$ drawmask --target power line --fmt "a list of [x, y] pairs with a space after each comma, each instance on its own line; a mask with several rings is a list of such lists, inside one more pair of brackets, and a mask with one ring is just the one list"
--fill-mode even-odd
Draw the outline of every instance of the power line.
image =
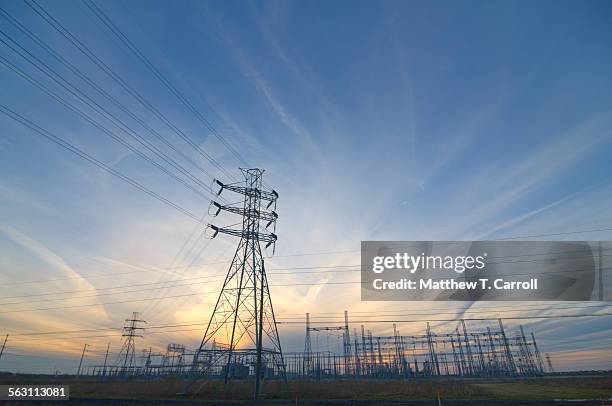
[[48, 331], [44, 332], [31, 332], [25, 333], [23, 332], [11, 333], [11, 336], [40, 336], [60, 334], [65, 335], [63, 334], [81, 333], [88, 332], [105, 331], [114, 330], [121, 331], [122, 328], [111, 327], [107, 328], [89, 329], [67, 330]]
[[[159, 272], [171, 274], [175, 274], [171, 269], [181, 269], [188, 266], [171, 266], [161, 269], [149, 268], [143, 268], [133, 271], [113, 273], [99, 273], [87, 274], [77, 277], [72, 277], [34, 280], [17, 282], [7, 282], [2, 285], [39, 284], [37, 283], [53, 282], [74, 279], [81, 279], [85, 276], [89, 278], [94, 278], [116, 276], [144, 272]], [[275, 255], [275, 258], [282, 257], [305, 256], [325, 255], [352, 252], [360, 252], [360, 250], [347, 250], [343, 251], [334, 251], [312, 252], [301, 254], [297, 253], [285, 255]], [[360, 264], [352, 265], [321, 266], [301, 267], [303, 269], [323, 269], [351, 267], [355, 266], [360, 267]], [[202, 263], [192, 266], [199, 267], [212, 265], [225, 264], [231, 262], [231, 260]], [[314, 274], [328, 272], [360, 272], [361, 268], [356, 269], [350, 269], [343, 271], [332, 271], [310, 272]], [[540, 253], [536, 254], [530, 254], [496, 257], [494, 258], [516, 257], [527, 256], [544, 255], [548, 253]], [[286, 268], [271, 268], [270, 271], [281, 270], [290, 270], [295, 268], [290, 267]], [[603, 251], [609, 251], [607, 249]]]
[[[283, 275], [305, 274], [336, 273], [361, 272], [362, 268], [350, 269], [337, 269], [358, 266], [360, 265], [337, 265], [333, 266], [321, 266], [299, 267], [271, 268], [269, 274]], [[97, 289], [98, 290], [103, 290], [137, 286], [144, 286], [182, 281], [212, 278], [224, 275], [219, 273], [205, 276], [190, 278], [185, 278], [167, 281], [138, 284], [122, 285]], [[78, 293], [83, 290], [71, 290], [73, 291], [54, 292], [50, 292], [39, 294], [10, 296], [6, 297], [0, 297], [0, 300], [5, 299], [28, 297], [45, 296], [72, 293]], [[549, 271], [541, 275], [543, 277], [550, 275], [581, 272], [587, 272], [590, 270], [570, 269], [571, 270]], [[550, 257], [545, 259], [539, 259], [520, 261], [492, 262], [487, 265], [500, 264], [549, 261]], [[496, 276], [519, 276], [532, 275], [532, 273], [518, 273], [514, 272], [512, 273], [497, 274]], [[198, 258], [201, 252], [205, 249], [206, 244], [192, 260], [192, 262]], [[299, 271], [306, 269], [325, 269], [320, 271], [308, 271], [310, 272]], [[283, 270], [299, 270], [296, 272], [273, 272]], [[22, 282], [25, 284], [34, 283], [35, 281]], [[214, 262], [210, 264], [226, 263], [224, 262]], [[528, 254], [524, 256], [531, 256], [536, 254]], [[608, 267], [603, 269], [608, 270], [612, 269]], [[520, 255], [516, 255], [513, 257], [520, 257]], [[185, 270], [179, 275], [183, 275]], [[359, 282], [349, 282], [353, 284]]]
[[[53, 335], [62, 335], [80, 333], [112, 331], [120, 332], [123, 328], [112, 327], [107, 328], [71, 330], [62, 330], [43, 332], [30, 332], [24, 333], [22, 332], [10, 333], [11, 337], [21, 337], [25, 339], [27, 337], [42, 337]], [[568, 315], [566, 314], [555, 315], [529, 316], [523, 316], [503, 317], [504, 320], [539, 319], [547, 319], [561, 317], [600, 317], [612, 315], [612, 313], [591, 313], [587, 314]], [[357, 324], [382, 322], [387, 323], [395, 322], [400, 323], [407, 323], [433, 321], [447, 321], [449, 322], [458, 321], [458, 319], [438, 320], [425, 319], [419, 320], [389, 320], [384, 319], [380, 320], [350, 320], [348, 324]], [[164, 329], [173, 328], [200, 326], [207, 324], [203, 322], [192, 322], [186, 323], [167, 324], [147, 326], [147, 330], [156, 330], [168, 332]], [[461, 318], [462, 320], [467, 321], [497, 320], [499, 317], [491, 318]], [[297, 322], [293, 322], [287, 321], [282, 324], [305, 324], [304, 320]], [[334, 323], [331, 321], [321, 321], [316, 324], [329, 324]], [[86, 337], [69, 337], [72, 339]], [[410, 316], [410, 314], [405, 314], [404, 316]], [[278, 316], [282, 318], [283, 314]], [[201, 331], [199, 329], [192, 331]], [[97, 337], [93, 335], [88, 337]], [[345, 323], [343, 319], [341, 323]], [[152, 333], [148, 331], [147, 334]]]
[[[183, 255], [183, 261], [188, 258], [191, 253], [196, 245], [200, 242], [202, 238], [204, 233], [200, 232], [197, 238], [195, 238], [188, 251], [184, 252], [188, 245], [188, 244], [196, 234], [197, 230], [200, 228], [196, 224], [188, 238], [185, 242], [181, 247], [179, 251], [174, 257], [170, 265], [174, 265], [177, 260], [178, 260], [179, 256]], [[162, 289], [166, 289], [167, 284], [172, 282], [167, 280], [163, 280], [166, 275], [165, 273], [159, 275], [158, 282], [162, 282], [163, 286], [160, 286], [160, 290]], [[157, 302], [151, 302], [143, 312], [143, 317], [146, 318], [148, 313], [154, 308]], [[198, 253], [198, 258], [210, 244], [211, 240], [209, 240], [208, 243], [204, 244], [201, 248]], [[185, 273], [190, 268], [186, 268], [178, 275], [182, 278]], [[152, 292], [151, 295], [156, 293]], [[160, 297], [157, 294], [156, 297]], [[195, 259], [191, 261], [193, 262]]]
[[510, 237], [498, 238], [494, 240], [509, 240], [527, 238], [533, 238], [554, 236], [571, 235], [587, 233], [608, 231], [612, 231], [612, 227], [606, 227], [602, 228], [591, 229], [572, 231], [552, 233], [538, 234], [526, 235]]
[[[20, 69], [0, 55], [0, 61], [3, 65], [31, 83], [53, 98], [59, 103], [66, 107], [78, 115], [108, 136], [128, 149], [166, 174], [179, 182], [200, 196], [207, 198], [202, 192], [186, 182], [167, 169], [156, 162], [107, 128], [102, 125], [82, 110], [69, 103], [63, 98], [49, 89], [49, 88]], [[163, 153], [154, 150], [146, 143], [141, 142], [136, 135], [135, 138], [149, 149], [155, 152], [158, 156], [163, 157]], [[80, 100], [92, 107], [90, 104], [84, 101], [76, 94], [67, 89]], [[7, 46], [15, 51], [16, 50], [1, 39], [0, 42]], [[173, 164], [171, 165], [180, 170], [178, 167]], [[120, 127], [121, 130], [125, 131], [124, 129]], [[4, 34], [1, 30], [0, 34]]]
[[[121, 285], [110, 287], [97, 288], [96, 290], [100, 290], [113, 289], [125, 287], [142, 286], [167, 283], [178, 281], [202, 279], [205, 279], [223, 276], [225, 274], [218, 273], [199, 277], [185, 278], [167, 281], [154, 282], [137, 284]], [[0, 300], [7, 299], [53, 295], [75, 293], [81, 292], [83, 290], [70, 290], [72, 291], [49, 292], [38, 294], [34, 294], [10, 296], [0, 297]], [[334, 272], [328, 270], [327, 271], [315, 272], [284, 272], [286, 273], [271, 272], [271, 274], [282, 275], [305, 274], [316, 274], [328, 272]], [[71, 277], [69, 278], [53, 279], [22, 282], [22, 284], [27, 284], [38, 283], [48, 281], [54, 281], [70, 279], [82, 279], [82, 277]], [[288, 270], [295, 269], [305, 269], [303, 268], [275, 268], [278, 269]], [[124, 273], [118, 273], [116, 274], [105, 274], [111, 276], [121, 275]], [[149, 270], [141, 270], [144, 271], [148, 271], [155, 272], [156, 270], [151, 269]], [[318, 267], [306, 268], [309, 269], [319, 268]], [[356, 270], [348, 270], [352, 272]]]
[[[166, 271], [170, 268], [160, 269], [153, 269], [155, 268], [147, 269], [143, 268], [134, 271], [111, 273], [102, 272], [90, 274], [85, 274], [75, 277], [71, 277], [47, 279], [32, 280], [17, 282], [11, 282], [3, 283], [4, 286], [11, 286], [29, 284], [36, 284], [69, 280], [89, 278], [89, 279], [106, 277], [110, 277], [126, 275], [145, 272], [158, 272], [167, 273], [173, 275], [177, 275], [177, 273]], [[282, 275], [305, 274], [335, 273], [352, 272], [357, 272], [361, 269], [349, 269], [347, 270], [336, 270], [338, 271], [331, 270], [307, 272], [287, 272], [285, 273], [271, 272], [271, 274]], [[227, 263], [230, 261], [218, 261], [220, 262], [209, 263], [206, 265], [223, 264]], [[321, 267], [315, 266], [307, 268], [299, 267], [302, 269], [315, 269]], [[283, 269], [287, 270], [295, 268], [274, 268], [270, 270], [279, 269]], [[222, 274], [214, 274], [208, 276], [222, 276]], [[337, 266], [341, 268], [345, 266]], [[17, 296], [12, 296], [12, 298]]]
[[296, 253], [281, 255], [275, 255], [275, 258], [284, 257], [295, 257], [308, 256], [327, 255], [336, 254], [349, 253], [362, 252], [360, 251], [362, 250], [359, 249], [355, 250], [350, 250], [328, 251], [315, 252], [301, 253]]
[[231, 177], [223, 167], [212, 157], [204, 151], [192, 140], [155, 107], [142, 96], [120, 76], [85, 45], [39, 4], [34, 0], [24, 0], [25, 3], [38, 15], [53, 28], [57, 31], [99, 68], [103, 71], [148, 110], [153, 114], [189, 145], [199, 154], [224, 173]]
[[[595, 305], [588, 305], [576, 307], [575, 306], [548, 308], [534, 308], [522, 309], [523, 312], [558, 310], [576, 310], [590, 308], [599, 308], [612, 306], [612, 304], [599, 304]], [[392, 314], [392, 316], [402, 317], [446, 315], [452, 315], [461, 312], [462, 308], [455, 311], [449, 312], [421, 313], [409, 313], [401, 312], [397, 314]], [[464, 312], [464, 314], [478, 314], [501, 313], [507, 313], [516, 312], [516, 309], [499, 310], [501, 309], [478, 311], [481, 309], [473, 310], [469, 309]], [[338, 320], [337, 316], [313, 316], [310, 312], [310, 320], [321, 319], [327, 319]], [[290, 320], [303, 319], [303, 317], [284, 317], [288, 314], [283, 314], [278, 317], [279, 320]], [[367, 318], [380, 317], [377, 315], [369, 315], [359, 314], [359, 317]]]
[[55, 59], [76, 75], [113, 104], [157, 138], [163, 143], [200, 171], [211, 179], [215, 178], [192, 159], [173, 145], [161, 134], [150, 126], [142, 119], [136, 115], [129, 109], [98, 85], [74, 65], [64, 58], [50, 46], [39, 37], [22, 24], [7, 12], [0, 7], [0, 14], [8, 21], [20, 31], [43, 49]]
[[[208, 240], [199, 250], [192, 258], [190, 265], [194, 263], [198, 259], [200, 258], [204, 250], [211, 244], [212, 240]], [[156, 294], [157, 299], [162, 298], [170, 292], [168, 291], [174, 287], [172, 286], [168, 287], [167, 283], [172, 283], [168, 281], [164, 286], [160, 289], [161, 293]], [[150, 302], [145, 311], [146, 314], [149, 314], [155, 310], [159, 303], [159, 301]], [[190, 267], [187, 267], [181, 273], [181, 277], [185, 272], [189, 271]], [[192, 248], [185, 258], [192, 252], [195, 247], [195, 243]], [[157, 315], [159, 318], [159, 313]]]
[[199, 217], [175, 203], [169, 200], [127, 176], [103, 163], [65, 140], [57, 136], [42, 128], [0, 103], [0, 112], [56, 144], [82, 158], [147, 194], [191, 218], [197, 222], [200, 222]]
[[209, 120], [206, 119], [193, 105], [154, 65], [112, 21], [93, 1], [86, 1], [82, 1], [106, 27], [145, 65], [162, 83], [174, 95], [197, 117], [199, 121], [203, 123], [205, 127], [219, 139], [226, 148], [245, 166], [249, 166], [236, 149], [232, 147], [229, 143], [216, 129]]
[[[222, 273], [198, 277], [186, 278], [165, 281], [135, 284], [121, 285], [110, 287], [97, 288], [96, 291], [103, 290], [120, 289], [128, 287], [147, 286], [192, 280], [197, 280], [213, 278], [217, 276], [222, 276]], [[53, 292], [24, 295], [1, 297], [0, 300], [4, 299], [25, 298], [51, 296], [84, 292], [81, 288], [80, 290]], [[271, 272], [271, 274], [282, 275], [307, 274], [314, 274], [340, 272], [359, 272], [359, 270], [345, 270], [343, 271], [330, 271], [308, 272], [295, 272], [283, 273]], [[294, 284], [291, 286], [298, 286], [302, 285], [313, 286], [331, 284], [354, 284], [363, 283], [360, 281], [345, 281], [341, 282], [324, 282], [314, 283]], [[78, 296], [71, 298], [88, 297], [103, 295], [109, 295], [160, 289], [164, 288], [164, 286], [151, 289], [136, 290], [124, 292], [115, 292], [103, 294], [96, 294], [92, 296]], [[10, 305], [24, 303], [65, 300], [60, 298], [55, 299], [33, 300], [17, 302], [0, 303], [0, 305]], [[179, 285], [167, 286], [169, 289], [177, 286], [189, 286], [220, 281], [220, 279], [215, 280], [206, 280], [208, 281]], [[552, 271], [542, 275], [543, 277], [552, 274], [584, 272], [580, 270], [565, 270], [563, 271]], [[530, 273], [514, 273], [510, 274], [502, 274], [506, 276], [518, 276], [533, 275]], [[271, 285], [274, 286], [286, 286], [284, 285]], [[607, 271], [612, 268], [606, 268]]]
[[89, 279], [109, 277], [119, 276], [145, 272], [164, 272], [174, 274], [173, 272], [167, 271], [160, 269], [138, 269], [138, 270], [123, 272], [111, 273], [103, 272], [87, 274], [83, 274], [80, 276], [48, 279], [31, 280], [18, 282], [11, 282], [3, 283], [3, 286], [10, 286], [30, 284], [36, 284], [69, 280], [78, 279], [82, 279], [86, 278]]
[[[324, 251], [318, 252], [296, 253], [281, 255], [275, 254], [274, 258], [295, 257], [342, 254], [345, 253], [356, 253], [361, 252], [360, 248], [355, 250]], [[489, 257], [489, 259], [494, 258], [505, 258], [529, 256], [544, 255], [560, 253], [573, 253], [588, 252], [585, 250], [580, 250], [578, 251], [548, 252], [530, 254], [512, 255], [493, 257]], [[584, 230], [573, 232], [567, 232], [564, 234], [595, 232], [604, 230], [606, 229], [595, 229], [591, 230]], [[454, 241], [454, 244], [464, 244], [470, 241]], [[524, 237], [516, 236], [518, 237], [507, 237], [507, 239], [519, 239]], [[205, 263], [196, 265], [197, 266], [209, 265]], [[182, 267], [174, 267], [171, 269], [177, 269]], [[547, 235], [541, 234], [538, 236], [545, 236]], [[607, 249], [603, 251], [610, 251], [611, 249]], [[497, 240], [489, 240], [493, 242]], [[354, 266], [360, 266], [359, 264]]]
[[[154, 300], [161, 300], [169, 298], [174, 298], [201, 295], [204, 294], [217, 293], [217, 291], [205, 291], [194, 293], [186, 294], [155, 298], [139, 299], [124, 301], [100, 303], [57, 307], [38, 308], [30, 309], [17, 309], [5, 311], [0, 311], [0, 314], [7, 313], [15, 313], [41, 311], [87, 307], [101, 305], [125, 303], [136, 302], [144, 302]], [[361, 284], [361, 281], [341, 281], [337, 282], [302, 283], [280, 284], [269, 285], [270, 287], [305, 286], [338, 285]], [[145, 289], [134, 290], [123, 292], [107, 293], [90, 295], [75, 297], [75, 299], [81, 298], [105, 296], [117, 294], [132, 293], [153, 290], [159, 288], [147, 288]], [[216, 281], [203, 281], [205, 282], [190, 283], [178, 285], [170, 286], [170, 288], [175, 287], [193, 286], [204, 283], [214, 282]], [[66, 300], [64, 299], [51, 299], [42, 301], [49, 301]], [[26, 301], [19, 303], [37, 302], [35, 301]]]
[[[130, 290], [119, 292], [97, 293], [89, 295], [85, 295], [73, 296], [66, 298], [40, 299], [36, 300], [29, 300], [14, 302], [8, 302], [0, 303], [0, 306], [6, 306], [19, 304], [47, 302], [72, 300], [86, 298], [114, 295], [160, 290], [160, 286], [147, 288]], [[211, 280], [197, 282], [193, 282], [182, 284], [177, 284], [166, 287], [170, 288], [193, 286], [200, 285], [205, 283], [218, 282], [222, 280], [218, 279], [210, 281]], [[143, 284], [136, 284], [130, 286], [136, 286], [157, 285], [166, 283], [168, 282], [157, 282], [159, 283]], [[102, 288], [100, 290], [117, 289], [115, 288]], [[195, 279], [203, 279], [201, 278], [188, 278], [184, 280]], [[158, 295], [150, 300], [159, 299]], [[127, 287], [131, 285], [127, 285], [119, 288]], [[213, 292], [201, 292], [204, 293], [215, 293]], [[76, 292], [78, 293], [82, 292], [82, 290]], [[57, 294], [66, 294], [65, 292]]]
[[[82, 279], [85, 277], [90, 278], [96, 278], [116, 276], [145, 272], [159, 272], [173, 275], [177, 275], [177, 273], [169, 271], [171, 269], [179, 269], [185, 267], [170, 267], [161, 269], [149, 268], [143, 268], [133, 271], [112, 273], [100, 272], [102, 273], [85, 274], [81, 276], [60, 278], [44, 279], [32, 280], [17, 282], [9, 282], [3, 283], [4, 286], [8, 285], [12, 286], [26, 284], [37, 284], [49, 282], [53, 282], [76, 279]], [[224, 260], [226, 261], [211, 262], [203, 264], [199, 264], [198, 267], [211, 265], [226, 264], [232, 261], [230, 260]], [[216, 274], [210, 276], [224, 276], [221, 274]], [[312, 267], [308, 269], [314, 269], [320, 267]], [[327, 273], [332, 271], [323, 271]], [[293, 269], [291, 268], [282, 268], [285, 269]], [[345, 266], [337, 266], [341, 268]], [[314, 273], [321, 273], [319, 272], [311, 272]]]
[[[302, 267], [292, 267], [270, 268], [270, 274], [281, 275], [306, 274], [335, 273], [349, 273], [362, 271], [360, 264], [353, 264], [349, 265], [337, 265], [329, 266], [321, 265]], [[72, 277], [49, 279], [44, 279], [16, 282], [9, 282], [4, 285], [36, 284], [47, 282], [53, 282], [74, 279], [80, 279], [84, 276], [91, 278], [123, 275], [144, 272], [160, 272], [175, 275], [177, 274], [167, 270], [172, 269], [178, 269], [184, 267], [169, 267], [162, 269], [150, 269], [144, 268], [134, 271], [113, 273], [95, 274], [89, 274], [78, 277]], [[492, 262], [488, 264], [501, 264], [531, 262], [541, 262], [550, 260], [550, 258], [545, 259], [539, 259], [520, 261]], [[560, 271], [549, 271], [543, 275], [577, 272], [585, 272], [588, 270], [564, 270]], [[201, 264], [197, 266], [205, 266], [222, 264], [226, 264], [231, 261], [218, 261]], [[531, 254], [496, 257], [489, 258], [499, 258], [546, 255], [544, 254]], [[530, 273], [510, 273], [505, 275], [518, 276], [531, 275]], [[301, 272], [300, 270], [305, 270], [307, 269], [324, 269], [320, 271]], [[282, 270], [299, 270], [296, 272], [275, 272]], [[207, 277], [222, 276], [224, 274], [214, 274]], [[22, 297], [23, 296], [3, 297], [3, 299], [9, 298]], [[337, 269], [340, 268], [352, 268], [359, 267], [352, 269]], [[612, 255], [601, 255], [604, 256], [612, 256]]]
[[[491, 306], [491, 302], [487, 301], [488, 302], [476, 302], [474, 303], [486, 304], [489, 310], [494, 311], [508, 309], [529, 310], [534, 306], [539, 306], [543, 305], [542, 303], [503, 305]], [[374, 314], [391, 315], [406, 314], [407, 309], [400, 309], [396, 310], [387, 310], [365, 311], [351, 311], [349, 315], [356, 316]], [[548, 305], [550, 310], [562, 309], [566, 309], [565, 307], [556, 307], [558, 306], [571, 306], [566, 308], [568, 309], [579, 309], [583, 307], [582, 305], [587, 303], [580, 302], [570, 305], [566, 303], [559, 303], [553, 302]], [[316, 318], [320, 315], [337, 315], [339, 312], [322, 312], [312, 313], [311, 311], [310, 315]], [[442, 311], [453, 310], [448, 308], [427, 308], [426, 310], [437, 312], [438, 311]], [[304, 316], [304, 313], [283, 313], [283, 316]], [[446, 302], [453, 305], [459, 305], [463, 302]], [[612, 306], [612, 302], [608, 302], [600, 306]], [[464, 302], [462, 303], [472, 305], [472, 302]], [[473, 311], [471, 307], [464, 310], [469, 311]], [[463, 310], [461, 308], [457, 310]]]
[[[599, 314], [562, 315], [546, 316], [512, 316], [502, 318], [505, 320], [519, 320], [542, 319], [571, 318], [594, 317], [601, 317], [612, 316], [612, 313], [601, 313]], [[390, 320], [386, 319], [378, 320], [352, 320], [350, 324], [365, 324], [388, 323], [413, 323], [436, 322], [456, 322], [459, 320], [455, 319], [437, 319], [415, 320]], [[495, 320], [500, 319], [497, 317], [484, 317], [480, 318], [463, 318], [460, 320], [469, 321], [482, 321]], [[342, 320], [338, 320], [334, 322], [330, 321], [314, 322], [310, 322], [313, 324], [341, 324], [345, 322]], [[285, 322], [278, 322], [278, 324], [303, 324], [304, 322], [298, 322], [289, 321]]]
[[[2, 43], [16, 53], [66, 91], [73, 95], [80, 101], [110, 121], [118, 128], [165, 162], [180, 172], [208, 192], [210, 196], [214, 195], [209, 186], [202, 182], [176, 161], [141, 136], [123, 121], [95, 101], [77, 87], [69, 82], [65, 78], [43, 61], [38, 58], [0, 29], [0, 33], [20, 50], [0, 39]], [[141, 157], [160, 168], [167, 173], [167, 171], [145, 155], [141, 153], [129, 144], [78, 108], [73, 105], [52, 91], [46, 86], [30, 76], [14, 65], [5, 60], [5, 66], [12, 70], [53, 98], [58, 102], [76, 113], [119, 143], [136, 153]], [[153, 134], [159, 136], [162, 140], [166, 140], [158, 134]], [[182, 179], [177, 179], [183, 183]]]
[[[216, 291], [208, 291], [204, 292], [198, 292], [196, 293], [168, 296], [161, 298], [156, 298], [136, 299], [124, 301], [98, 303], [79, 305], [55, 307], [28, 309], [20, 309], [4, 311], [0, 311], [0, 314], [42, 311], [53, 310], [79, 308], [103, 305], [138, 302], [144, 302], [154, 300], [158, 300], [191, 296], [214, 293], [219, 293]], [[314, 286], [321, 285], [321, 283], [292, 283], [294, 284], [269, 285], [272, 287], [301, 286]], [[327, 282], [328, 285], [353, 284], [358, 284], [362, 282]], [[189, 287], [189, 284], [184, 285]], [[150, 290], [149, 288], [144, 290]]]

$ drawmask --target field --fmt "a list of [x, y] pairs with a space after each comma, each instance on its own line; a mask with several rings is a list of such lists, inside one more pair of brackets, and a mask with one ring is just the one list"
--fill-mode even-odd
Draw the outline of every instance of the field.
[[[272, 404], [318, 404], [324, 402], [339, 404], [413, 404], [470, 405], [493, 404], [501, 405], [520, 404], [558, 404], [560, 400], [572, 400], [571, 405], [612, 405], [612, 377], [577, 377], [524, 379], [488, 380], [481, 379], [465, 380], [360, 381], [289, 381], [287, 385], [274, 381], [266, 382], [263, 399]], [[252, 395], [252, 381], [234, 381], [225, 386], [221, 380], [197, 380], [191, 387], [191, 395], [181, 395], [185, 387], [185, 379], [172, 378], [141, 380], [96, 380], [89, 378], [29, 376], [21, 375], [5, 375], [0, 378], [2, 384], [66, 383], [70, 385], [70, 396], [74, 404], [113, 404], [120, 400], [122, 404], [182, 404], [190, 402], [225, 404], [248, 403]]]

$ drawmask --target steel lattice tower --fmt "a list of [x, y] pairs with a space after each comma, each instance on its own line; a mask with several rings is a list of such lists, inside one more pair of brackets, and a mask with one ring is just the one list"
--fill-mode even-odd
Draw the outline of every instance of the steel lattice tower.
[[305, 344], [303, 364], [303, 376], [310, 376], [312, 373], [312, 352], [311, 337], [311, 333], [310, 320], [309, 313], [306, 313], [306, 325], [305, 340]]
[[222, 210], [242, 216], [242, 229], [225, 228], [209, 225], [214, 237], [220, 233], [240, 237], [239, 242], [200, 346], [194, 356], [193, 368], [195, 372], [211, 375], [223, 375], [226, 382], [232, 378], [244, 378], [255, 375], [255, 398], [260, 392], [262, 379], [267, 376], [276, 375], [286, 380], [285, 367], [260, 244], [264, 242], [267, 248], [275, 244], [277, 238], [273, 231], [278, 216], [275, 211], [278, 195], [276, 191], [264, 189], [262, 181], [263, 169], [241, 169], [245, 177], [244, 187], [237, 183], [225, 184], [217, 180], [215, 182], [219, 187], [218, 196], [225, 190], [244, 196], [242, 207], [235, 205], [223, 205], [216, 202], [211, 202], [212, 215], [218, 215]]
[[135, 366], [135, 337], [142, 337], [141, 333], [144, 327], [140, 327], [141, 323], [146, 323], [146, 321], [139, 319], [141, 313], [133, 312], [131, 318], [125, 319], [125, 322], [122, 335], [125, 339], [117, 358], [117, 365], [119, 368], [119, 374], [128, 374], [132, 373]]

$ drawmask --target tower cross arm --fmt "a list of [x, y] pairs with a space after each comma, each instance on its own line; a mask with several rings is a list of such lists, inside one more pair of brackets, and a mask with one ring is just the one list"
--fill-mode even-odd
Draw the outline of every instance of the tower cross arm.
[[266, 242], [270, 244], [276, 242], [277, 238], [276, 234], [272, 233], [252, 232], [248, 230], [241, 230], [233, 229], [218, 227], [214, 225], [210, 224], [209, 227], [214, 231], [213, 238], [219, 233], [240, 237], [250, 239]]
[[253, 209], [247, 209], [233, 206], [229, 205], [222, 205], [216, 201], [212, 201], [212, 206], [216, 207], [217, 211], [213, 214], [217, 216], [221, 210], [229, 212], [243, 216], [255, 219], [267, 221], [268, 225], [278, 219], [278, 214], [274, 211], [269, 211]]
[[242, 195], [256, 197], [262, 200], [267, 201], [271, 203], [275, 202], [278, 198], [278, 193], [274, 190], [268, 190], [257, 188], [250, 187], [240, 186], [233, 184], [226, 184], [218, 180], [214, 181], [220, 188], [216, 195], [220, 195], [223, 190], [226, 189]]

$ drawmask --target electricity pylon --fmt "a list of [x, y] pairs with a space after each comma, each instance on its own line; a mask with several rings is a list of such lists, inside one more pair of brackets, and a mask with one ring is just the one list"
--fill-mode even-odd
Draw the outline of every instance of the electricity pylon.
[[309, 313], [306, 313], [306, 324], [305, 341], [305, 345], [303, 361], [303, 373], [304, 377], [309, 377], [312, 372], [312, 352], [311, 337], [311, 333], [310, 320]]
[[144, 327], [141, 327], [141, 323], [146, 323], [146, 321], [139, 319], [141, 313], [133, 312], [131, 318], [125, 319], [122, 336], [126, 339], [125, 340], [117, 357], [117, 366], [120, 368], [118, 372], [122, 375], [134, 372], [135, 364], [135, 337], [142, 337], [141, 333]]
[[[259, 397], [262, 380], [267, 376], [276, 374], [286, 380], [285, 367], [260, 244], [265, 243], [267, 248], [275, 245], [277, 237], [274, 233], [276, 221], [278, 216], [275, 211], [278, 195], [276, 191], [264, 189], [262, 181], [263, 169], [241, 169], [245, 178], [244, 186], [237, 183], [225, 184], [216, 179], [215, 184], [220, 187], [217, 196], [225, 190], [244, 196], [244, 200], [241, 205], [223, 205], [215, 201], [211, 202], [212, 215], [217, 216], [222, 210], [242, 217], [242, 229], [233, 229], [209, 225], [213, 238], [220, 233], [240, 238], [232, 261], [200, 346], [194, 356], [193, 368], [196, 373], [216, 375], [223, 375], [226, 383], [231, 378], [246, 378], [253, 373], [255, 378], [254, 398]], [[214, 342], [214, 347], [208, 348]]]

